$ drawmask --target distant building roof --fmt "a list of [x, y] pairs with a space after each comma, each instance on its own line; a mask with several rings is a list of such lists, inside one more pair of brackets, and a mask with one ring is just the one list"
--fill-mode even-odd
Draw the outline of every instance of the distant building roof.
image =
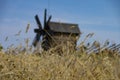
[[78, 24], [65, 23], [57, 22], [50, 22], [49, 25], [50, 30], [55, 31], [53, 32], [58, 32], [69, 33], [80, 34], [81, 33], [79, 29]]

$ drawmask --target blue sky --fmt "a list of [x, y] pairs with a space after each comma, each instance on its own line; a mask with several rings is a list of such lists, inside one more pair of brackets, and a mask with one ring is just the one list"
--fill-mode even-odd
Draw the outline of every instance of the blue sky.
[[[96, 40], [101, 42], [102, 43], [106, 40], [108, 39], [111, 43], [112, 42], [120, 43], [120, 0], [0, 0], [0, 44], [2, 44], [4, 46], [8, 46], [12, 44], [24, 43], [24, 39], [29, 38], [30, 40], [30, 45], [35, 35], [33, 29], [37, 27], [34, 17], [37, 13], [38, 14], [42, 23], [43, 23], [43, 17], [44, 9], [47, 8], [48, 10], [48, 17], [51, 13], [52, 17], [52, 21], [66, 22], [71, 23], [75, 23], [79, 24], [79, 27], [81, 31], [83, 34], [82, 34], [80, 39], [79, 42], [85, 37], [85, 35], [91, 32], [93, 32], [96, 34], [87, 42], [90, 42]], [[30, 29], [28, 33], [26, 34], [25, 35], [25, 30], [28, 23], [30, 23]], [[22, 31], [20, 36], [17, 36], [16, 38], [15, 34], [19, 32], [20, 30]], [[5, 41], [5, 39], [8, 35], [8, 41]]]

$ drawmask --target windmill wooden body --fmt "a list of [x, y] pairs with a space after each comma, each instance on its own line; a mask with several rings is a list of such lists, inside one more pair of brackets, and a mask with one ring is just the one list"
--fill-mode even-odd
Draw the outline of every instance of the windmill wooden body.
[[41, 40], [42, 44], [41, 45], [44, 50], [49, 50], [49, 49], [60, 45], [61, 43], [63, 46], [67, 46], [67, 47], [75, 49], [77, 41], [81, 33], [79, 29], [78, 24], [67, 23], [57, 22], [53, 22], [49, 21], [51, 20], [51, 15], [48, 19], [47, 21], [46, 14], [47, 16], [47, 12], [45, 9], [44, 18], [44, 27], [42, 30], [42, 26], [37, 14], [35, 17], [35, 19], [38, 25], [39, 29], [34, 29], [34, 31], [36, 34], [33, 44], [35, 47], [39, 41], [41, 36], [42, 36], [42, 42]]

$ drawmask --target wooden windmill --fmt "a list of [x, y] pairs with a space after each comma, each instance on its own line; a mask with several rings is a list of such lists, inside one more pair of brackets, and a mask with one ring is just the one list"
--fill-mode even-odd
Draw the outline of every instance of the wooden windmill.
[[[44, 17], [44, 26], [42, 27], [41, 23], [37, 14], [35, 17], [35, 19], [37, 23], [38, 27], [38, 29], [34, 29], [34, 31], [36, 34], [35, 38], [33, 42], [33, 44], [35, 47], [41, 38], [40, 38], [42, 35], [42, 43], [41, 45], [44, 50], [48, 50], [53, 47], [57, 46], [63, 43], [63, 44], [68, 46], [69, 47], [73, 47], [75, 49], [77, 41], [77, 40], [79, 37], [81, 33], [79, 28], [78, 25], [78, 24], [67, 23], [55, 22], [50, 21], [52, 17], [53, 16], [49, 16], [48, 20], [47, 18], [47, 11], [45, 8]], [[67, 44], [71, 44], [71, 46], [69, 45]]]

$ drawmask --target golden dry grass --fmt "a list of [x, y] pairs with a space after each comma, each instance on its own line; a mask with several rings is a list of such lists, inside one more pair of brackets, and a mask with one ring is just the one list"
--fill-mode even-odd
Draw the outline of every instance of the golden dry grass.
[[[63, 44], [51, 49], [48, 51], [44, 51], [40, 53], [36, 52], [30, 53], [32, 51], [26, 51], [28, 47], [28, 42], [29, 42], [28, 38], [25, 42], [26, 44], [26, 49], [24, 50], [20, 50], [23, 48], [20, 46], [14, 47], [16, 48], [11, 47], [5, 52], [2, 51], [2, 46], [0, 49], [0, 80], [120, 80], [120, 57], [117, 53], [116, 51], [110, 51], [106, 50], [99, 52], [99, 54], [92, 53], [87, 55], [84, 46], [84, 44], [87, 39], [93, 35], [93, 33], [92, 33], [88, 35], [84, 39], [79, 46], [80, 50], [76, 51], [73, 50], [68, 48], [67, 46], [63, 46]], [[59, 48], [63, 47], [62, 48], [62, 49]]]
[[42, 55], [30, 54], [21, 53], [16, 55], [12, 54], [5, 54], [4, 52], [0, 51], [0, 80], [120, 80], [120, 60], [119, 56], [115, 54], [115, 53], [111, 55], [108, 53], [102, 53], [98, 55], [94, 54], [87, 54], [79, 52], [73, 52], [69, 54], [60, 56], [55, 52], [42, 52]]

